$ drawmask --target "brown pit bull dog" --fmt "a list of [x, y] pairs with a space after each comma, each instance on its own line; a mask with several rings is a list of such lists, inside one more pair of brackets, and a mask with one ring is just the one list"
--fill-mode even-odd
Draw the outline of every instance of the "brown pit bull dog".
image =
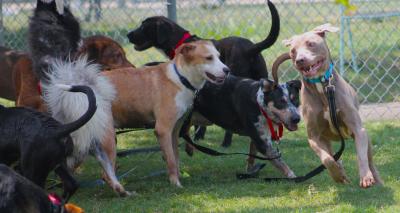
[[341, 162], [336, 162], [332, 155], [332, 150], [331, 141], [340, 139], [338, 133], [331, 122], [328, 105], [328, 100], [324, 92], [326, 87], [330, 84], [335, 86], [335, 95], [338, 120], [341, 132], [346, 138], [351, 137], [355, 140], [360, 179], [360, 187], [366, 188], [382, 181], [376, 168], [373, 163], [372, 150], [371, 142], [362, 124], [360, 116], [358, 112], [359, 106], [356, 93], [352, 87], [333, 69], [333, 65], [328, 47], [326, 43], [325, 38], [327, 32], [337, 32], [339, 29], [329, 24], [324, 24], [310, 31], [300, 35], [296, 35], [289, 39], [282, 42], [290, 48], [290, 52], [285, 55], [281, 56], [278, 66], [285, 60], [291, 59], [296, 68], [302, 75], [303, 88], [301, 91], [301, 98], [302, 112], [307, 130], [309, 145], [320, 158], [323, 164], [328, 170], [330, 175], [336, 182], [345, 183], [349, 182], [344, 171]]
[[[40, 96], [38, 88], [38, 80], [32, 71], [32, 62], [27, 53], [13, 50], [0, 46], [0, 98], [4, 98], [16, 102], [16, 106], [21, 106], [30, 107], [42, 112], [48, 111], [47, 110]], [[96, 63], [101, 65], [102, 70], [108, 70], [126, 67], [136, 67], [127, 60], [125, 52], [121, 46], [117, 42], [106, 36], [97, 35], [85, 38], [79, 48], [78, 53], [80, 55], [86, 54], [89, 61]]]
[[115, 127], [120, 128], [129, 128], [154, 127], [157, 139], [160, 144], [163, 155], [167, 163], [169, 178], [170, 182], [179, 187], [181, 186], [179, 179], [178, 137], [179, 131], [188, 111], [191, 109], [195, 95], [195, 91], [201, 88], [207, 80], [213, 83], [223, 83], [226, 74], [230, 70], [219, 59], [219, 53], [211, 42], [201, 40], [190, 43], [184, 44], [176, 50], [176, 56], [172, 61], [154, 66], [150, 66], [138, 69], [128, 68], [114, 70], [110, 72], [103, 72], [102, 75], [108, 78], [114, 84], [116, 91], [116, 96], [112, 104], [112, 111]]

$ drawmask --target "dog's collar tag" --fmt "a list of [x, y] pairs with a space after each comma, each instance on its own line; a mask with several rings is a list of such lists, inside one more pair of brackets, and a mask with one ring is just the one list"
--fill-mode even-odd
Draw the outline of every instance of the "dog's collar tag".
[[189, 80], [179, 73], [179, 72], [175, 63], [173, 65], [175, 73], [176, 73], [179, 78], [180, 81], [185, 87], [194, 92], [198, 91], [197, 90], [189, 81]]
[[324, 75], [314, 78], [309, 78], [303, 77], [303, 78], [306, 82], [315, 84], [316, 83], [324, 83], [329, 81], [333, 73], [333, 63], [330, 63], [329, 68], [326, 70]]

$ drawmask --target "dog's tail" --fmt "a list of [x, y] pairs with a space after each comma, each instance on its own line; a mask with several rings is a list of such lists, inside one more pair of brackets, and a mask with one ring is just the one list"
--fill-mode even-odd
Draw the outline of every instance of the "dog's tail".
[[72, 92], [79, 92], [84, 93], [87, 97], [88, 103], [88, 107], [86, 112], [79, 118], [71, 123], [66, 124], [62, 125], [58, 130], [57, 128], [56, 135], [58, 137], [64, 137], [75, 131], [81, 127], [85, 124], [92, 118], [95, 113], [97, 108], [96, 103], [96, 99], [95, 95], [93, 91], [90, 87], [82, 85], [76, 85], [74, 86], [62, 84], [55, 84], [55, 86], [62, 90]]
[[[66, 125], [61, 132], [65, 133], [78, 128], [78, 130], [71, 133], [74, 145], [74, 152], [72, 156], [67, 159], [68, 167], [73, 168], [81, 162], [88, 152], [93, 142], [102, 142], [106, 135], [109, 125], [113, 123], [111, 112], [111, 105], [116, 93], [114, 88], [107, 78], [99, 74], [100, 70], [100, 66], [96, 64], [90, 64], [85, 57], [81, 57], [74, 61], [68, 61], [56, 60], [51, 64], [48, 76], [49, 80], [48, 84], [44, 84], [44, 98], [49, 110], [55, 119]], [[82, 87], [64, 87], [59, 85], [84, 85], [90, 88]], [[88, 95], [83, 94], [67, 92], [66, 90], [80, 90]], [[97, 108], [93, 105], [97, 102]], [[90, 95], [93, 90], [94, 96]], [[92, 115], [94, 109], [96, 112]], [[82, 125], [87, 121], [86, 125]]]
[[271, 13], [272, 21], [272, 22], [269, 35], [268, 34], [267, 38], [260, 42], [255, 44], [246, 51], [248, 55], [254, 55], [259, 53], [265, 49], [266, 49], [272, 46], [277, 40], [279, 35], [280, 27], [280, 20], [278, 12], [274, 4], [269, 0], [268, 1], [268, 6]]
[[55, 59], [61, 59], [65, 60], [74, 56], [77, 51], [81, 39], [80, 34], [80, 27], [79, 23], [70, 11], [70, 10], [59, 3], [64, 0], [37, 0], [37, 6], [34, 11], [34, 13], [30, 20], [29, 25], [28, 41], [29, 43], [30, 55], [33, 61], [33, 71], [42, 82], [48, 81], [46, 73], [49, 71], [50, 63]]

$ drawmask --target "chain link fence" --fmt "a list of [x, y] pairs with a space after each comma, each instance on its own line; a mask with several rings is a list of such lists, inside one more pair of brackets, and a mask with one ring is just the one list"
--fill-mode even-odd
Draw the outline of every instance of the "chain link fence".
[[[335, 4], [333, 0], [272, 0], [280, 13], [281, 21], [281, 32], [278, 42], [271, 48], [263, 52], [268, 66], [271, 67], [273, 60], [280, 54], [288, 50], [280, 41], [292, 36], [309, 30], [317, 26], [328, 22], [340, 27], [340, 33], [328, 35], [328, 40], [335, 66], [357, 91], [359, 99], [363, 105], [362, 110], [365, 118], [377, 119], [386, 118], [396, 119], [400, 118], [400, 0], [367, 0], [351, 1], [357, 8], [354, 14], [347, 16], [339, 5]], [[204, 38], [213, 38], [217, 39], [232, 35], [245, 37], [255, 42], [261, 41], [267, 36], [271, 23], [271, 18], [265, 0], [135, 0], [69, 0], [68, 4], [73, 12], [80, 20], [84, 36], [99, 34], [110, 36], [123, 46], [131, 62], [137, 66], [153, 61], [166, 60], [165, 56], [153, 49], [143, 52], [136, 52], [128, 42], [126, 36], [128, 32], [136, 27], [147, 17], [157, 15], [172, 16], [176, 7], [176, 18], [177, 22], [192, 33]], [[0, 23], [0, 41], [2, 45], [19, 50], [28, 50], [26, 41], [28, 20], [37, 1], [17, 0], [0, 0], [1, 4]], [[285, 71], [281, 74], [283, 80], [298, 78], [298, 74], [288, 62], [282, 65]]]

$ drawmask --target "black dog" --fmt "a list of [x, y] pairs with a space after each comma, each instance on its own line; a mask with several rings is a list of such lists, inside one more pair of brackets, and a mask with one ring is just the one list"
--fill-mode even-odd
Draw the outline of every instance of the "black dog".
[[33, 62], [33, 71], [42, 82], [48, 80], [46, 73], [49, 67], [51, 57], [66, 60], [73, 56], [71, 53], [77, 52], [79, 43], [81, 39], [80, 34], [80, 27], [79, 23], [72, 14], [69, 9], [63, 7], [63, 13], [60, 15], [57, 9], [56, 0], [53, 1], [49, 0], [37, 0], [37, 6], [30, 20], [29, 31], [28, 35], [30, 48], [31, 51], [30, 56]]
[[54, 195], [48, 195], [44, 190], [6, 166], [0, 163], [0, 212], [5, 213], [62, 213], [60, 212], [74, 213], [79, 211], [72, 211], [77, 208], [70, 205], [62, 206], [63, 202]]
[[[215, 85], [207, 84], [199, 93], [197, 98], [194, 103], [194, 114], [191, 121], [195, 124], [203, 124], [196, 121], [196, 111], [203, 116], [209, 121], [225, 129], [241, 135], [248, 136], [251, 138], [252, 145], [249, 152], [254, 155], [258, 151], [268, 158], [276, 157], [277, 155], [272, 146], [273, 134], [270, 132], [275, 132], [275, 126], [283, 125], [291, 131], [297, 130], [297, 125], [300, 120], [300, 116], [298, 111], [299, 101], [299, 92], [302, 83], [298, 80], [293, 80], [281, 85], [274, 85], [273, 81], [265, 80], [256, 81], [231, 75], [227, 77], [222, 85]], [[280, 157], [272, 161], [273, 165], [277, 168], [287, 177], [296, 177], [290, 169]], [[181, 136], [186, 135], [185, 140], [190, 139], [188, 131], [191, 125], [186, 122], [181, 131]], [[248, 170], [252, 169], [254, 165], [254, 159], [249, 157]], [[273, 123], [272, 127], [267, 125], [268, 118]]]
[[[217, 49], [221, 54], [220, 58], [222, 62], [228, 66], [233, 74], [237, 76], [250, 78], [257, 80], [268, 77], [267, 67], [261, 52], [274, 44], [277, 39], [279, 34], [280, 24], [279, 15], [274, 5], [268, 0], [268, 6], [270, 10], [272, 18], [272, 23], [270, 32], [266, 39], [256, 44], [245, 38], [237, 37], [229, 37], [218, 40], [212, 40]], [[132, 44], [133, 43], [136, 50], [141, 51], [154, 47], [161, 50], [172, 59], [176, 48], [182, 43], [200, 39], [200, 38], [190, 35], [187, 30], [165, 17], [158, 16], [148, 18], [142, 22], [141, 26], [130, 32], [127, 36]], [[231, 144], [232, 134], [227, 132], [224, 139], [223, 146], [228, 146]], [[201, 129], [198, 133], [195, 138], [199, 138], [203, 137], [205, 129]]]
[[46, 114], [29, 109], [20, 107], [6, 108], [0, 105], [0, 162], [10, 166], [17, 162], [17, 168], [21, 174], [39, 186], [43, 188], [48, 174], [53, 170], [59, 175], [63, 182], [64, 186], [64, 198], [68, 199], [76, 190], [78, 186], [74, 179], [66, 168], [65, 161], [66, 157], [72, 153], [73, 145], [70, 133], [78, 129], [91, 119], [96, 110], [96, 99], [92, 90], [86, 86], [72, 86], [62, 85], [61, 88], [71, 92], [83, 92], [88, 96], [89, 106], [87, 110], [79, 119], [74, 122], [66, 124], [62, 124]]

